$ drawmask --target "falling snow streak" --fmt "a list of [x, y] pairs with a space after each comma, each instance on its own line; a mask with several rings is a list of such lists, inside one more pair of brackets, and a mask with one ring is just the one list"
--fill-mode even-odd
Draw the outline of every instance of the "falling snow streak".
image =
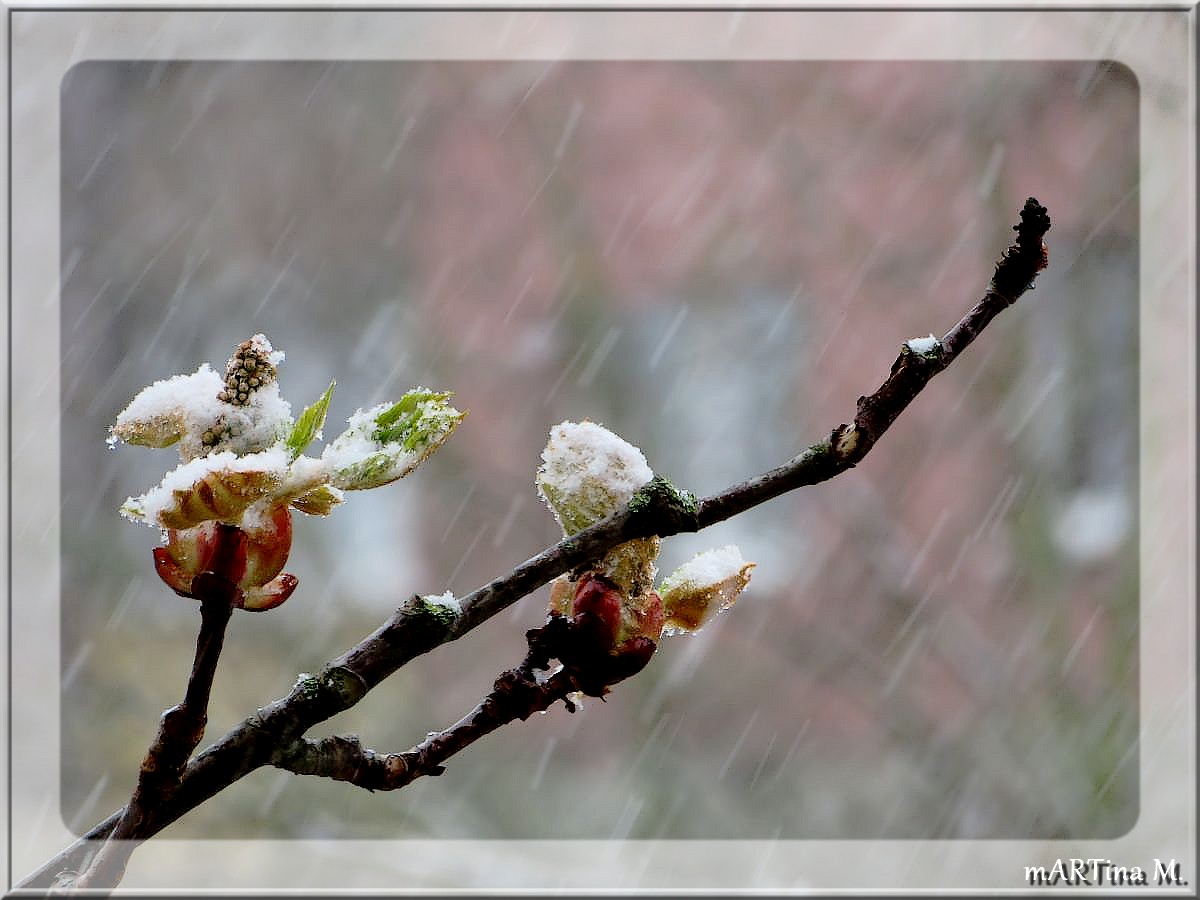
[[680, 305], [679, 309], [672, 319], [655, 349], [651, 354], [648, 363], [648, 368], [654, 371], [682, 324], [688, 313], [688, 307], [685, 303]]
[[581, 387], [587, 387], [592, 384], [621, 335], [623, 329], [611, 326], [597, 344], [584, 368], [577, 379], [577, 384]]

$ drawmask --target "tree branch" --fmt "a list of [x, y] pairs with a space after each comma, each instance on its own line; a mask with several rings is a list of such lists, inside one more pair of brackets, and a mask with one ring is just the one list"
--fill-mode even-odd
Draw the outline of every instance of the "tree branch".
[[[1013, 304], [1030, 286], [1047, 261], [1043, 238], [1051, 225], [1045, 208], [1030, 197], [1024, 205], [1015, 243], [1001, 256], [986, 295], [934, 347], [917, 349], [906, 342], [883, 385], [871, 395], [859, 398], [853, 423], [836, 426], [825, 441], [813, 445], [785, 464], [700, 501], [658, 477], [640, 491], [625, 510], [550, 547], [461, 599], [459, 616], [415, 596], [401, 606], [379, 629], [330, 663], [316, 676], [302, 676], [287, 696], [277, 699], [237, 726], [188, 764], [177, 789], [143, 828], [141, 838], [152, 835], [251, 771], [274, 762], [281, 748], [292, 747], [311, 727], [354, 705], [372, 688], [414, 658], [459, 637], [555, 577], [599, 557], [614, 546], [637, 537], [696, 531], [724, 520], [799, 487], [827, 480], [858, 463], [934, 375], [949, 366], [999, 312]], [[19, 887], [47, 886], [64, 869], [77, 868], [98, 841], [107, 837], [122, 818], [119, 810], [27, 878]], [[348, 750], [319, 742], [315, 746], [335, 756]], [[306, 744], [295, 756], [297, 767], [310, 757]]]
[[157, 813], [177, 790], [188, 760], [201, 740], [207, 723], [207, 708], [228, 622], [241, 593], [238, 587], [219, 575], [203, 571], [193, 580], [192, 591], [200, 603], [201, 621], [193, 667], [182, 703], [164, 712], [155, 738], [142, 763], [137, 784], [131, 799], [89, 867], [74, 880], [73, 888], [114, 888], [122, 879], [128, 861], [139, 841], [156, 832]]

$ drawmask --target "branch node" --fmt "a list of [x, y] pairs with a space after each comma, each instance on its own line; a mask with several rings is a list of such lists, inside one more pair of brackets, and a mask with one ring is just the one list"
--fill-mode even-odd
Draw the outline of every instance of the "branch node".
[[446, 604], [431, 602], [419, 594], [414, 594], [401, 608], [400, 612], [405, 617], [407, 627], [417, 627], [432, 631], [444, 640], [454, 633], [462, 615]]
[[861, 433], [855, 424], [842, 424], [833, 431], [830, 442], [838, 459], [847, 467], [853, 467], [858, 457], [855, 453], [859, 445]]
[[677, 487], [667, 478], [657, 475], [651, 481], [639, 488], [628, 504], [628, 512], [639, 520], [636, 526], [637, 537], [698, 531], [700, 527], [699, 512], [699, 502], [696, 496], [690, 492]]
[[342, 709], [347, 709], [356, 704], [370, 690], [364, 679], [357, 673], [343, 666], [331, 666], [322, 670], [318, 677], [320, 685], [324, 690], [327, 696]]

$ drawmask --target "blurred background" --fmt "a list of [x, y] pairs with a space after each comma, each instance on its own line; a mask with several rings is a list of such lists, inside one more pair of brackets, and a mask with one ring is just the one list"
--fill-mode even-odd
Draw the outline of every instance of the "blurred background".
[[[422, 384], [451, 390], [470, 415], [446, 446], [407, 480], [350, 498], [327, 520], [298, 516], [290, 564], [301, 586], [281, 610], [234, 616], [213, 695], [210, 741], [368, 633], [411, 593], [470, 592], [560, 536], [532, 483], [549, 427], [566, 418], [598, 420], [641, 447], [655, 470], [704, 495], [780, 463], [853, 416], [855, 399], [879, 386], [904, 339], [946, 331], [982, 294], [1027, 195], [1050, 208], [1050, 266], [1030, 292], [927, 388], [858, 468], [663, 547], [663, 575], [701, 549], [732, 542], [759, 565], [743, 599], [697, 636], [665, 639], [647, 670], [572, 716], [561, 707], [496, 733], [450, 761], [447, 773], [391, 795], [260, 769], [170, 828], [163, 837], [712, 838], [1108, 838], [1127, 832], [1138, 816], [1137, 597], [1138, 84], [1124, 67], [1102, 63], [458, 62], [83, 63], [62, 84], [62, 561], [63, 821], [80, 832], [126, 801], [161, 710], [181, 699], [199, 616], [152, 573], [156, 531], [120, 520], [115, 508], [178, 463], [173, 451], [104, 447], [107, 425], [144, 384], [210, 363], [219, 369], [237, 342], [260, 330], [287, 354], [280, 383], [296, 414], [337, 378], [326, 436], [354, 411]], [[543, 619], [545, 588], [464, 638], [416, 661], [314, 735], [355, 732], [374, 749], [398, 752], [461, 717], [524, 652], [523, 632]]]

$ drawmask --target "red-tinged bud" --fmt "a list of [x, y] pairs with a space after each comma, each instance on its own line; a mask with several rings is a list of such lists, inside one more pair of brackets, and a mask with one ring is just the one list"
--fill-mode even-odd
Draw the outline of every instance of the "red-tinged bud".
[[656, 642], [648, 638], [639, 636], [626, 640], [617, 649], [616, 654], [611, 663], [611, 672], [614, 677], [609, 682], [610, 684], [629, 677], [640, 671], [648, 664], [657, 647]]
[[180, 596], [194, 597], [193, 583], [197, 574], [210, 571], [240, 588], [239, 608], [256, 611], [273, 608], [283, 603], [296, 587], [297, 579], [290, 574], [281, 574], [290, 550], [292, 533], [290, 511], [284, 503], [268, 509], [256, 528], [245, 529], [211, 521], [183, 530], [168, 530], [168, 545], [154, 549], [155, 568], [161, 579]]
[[273, 579], [260, 587], [251, 586], [243, 590], [241, 608], [250, 611], [265, 611], [279, 606], [289, 598], [298, 584], [298, 580], [295, 576], [288, 573], [281, 573]]
[[285, 503], [270, 508], [264, 516], [263, 521], [258, 527], [245, 530], [246, 540], [246, 566], [242, 581], [243, 590], [258, 586], [265, 586], [279, 575], [287, 561], [292, 541], [292, 523], [290, 509]]
[[572, 611], [577, 620], [580, 616], [593, 617], [603, 626], [597, 635], [605, 638], [609, 650], [615, 647], [621, 623], [624, 599], [617, 585], [606, 577], [590, 573], [581, 579], [577, 586], [572, 607]]
[[643, 669], [655, 651], [664, 623], [663, 606], [657, 593], [652, 592], [637, 598], [629, 599], [611, 579], [589, 572], [580, 579], [573, 597], [570, 640], [560, 654], [564, 665], [573, 672], [582, 691], [590, 696], [603, 696], [608, 687]]
[[191, 581], [194, 576], [182, 567], [171, 554], [166, 547], [157, 547], [152, 551], [156, 570], [161, 580], [169, 587], [178, 594], [185, 597], [191, 597]]
[[656, 642], [660, 639], [665, 623], [665, 613], [662, 600], [657, 592], [651, 591], [633, 600], [625, 606], [623, 627], [617, 638], [623, 642], [640, 637]]

